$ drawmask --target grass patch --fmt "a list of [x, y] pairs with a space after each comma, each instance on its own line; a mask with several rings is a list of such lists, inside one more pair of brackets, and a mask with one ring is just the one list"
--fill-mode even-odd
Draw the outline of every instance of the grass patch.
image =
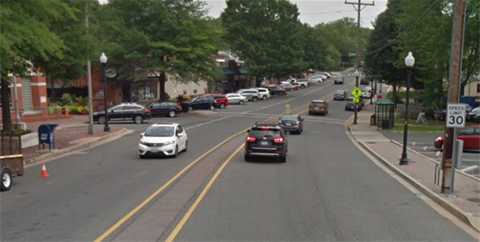
[[[408, 128], [409, 132], [444, 132], [445, 130], [445, 121], [443, 121], [429, 120], [427, 124], [420, 123], [416, 123], [416, 120], [412, 119], [409, 120]], [[400, 118], [398, 118], [394, 120], [394, 127], [393, 131], [402, 131], [403, 133], [404, 127], [404, 119]], [[467, 122], [465, 126], [478, 125], [475, 123]]]

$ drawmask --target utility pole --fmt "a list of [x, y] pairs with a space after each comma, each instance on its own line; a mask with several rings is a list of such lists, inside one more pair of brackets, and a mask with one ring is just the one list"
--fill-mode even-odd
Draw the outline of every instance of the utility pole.
[[[358, 2], [349, 2], [345, 0], [345, 4], [352, 4], [352, 6], [356, 9], [358, 13], [357, 18], [357, 39], [356, 60], [356, 69], [359, 70], [360, 66], [360, 59], [359, 61], [360, 55], [360, 14], [363, 9], [367, 6], [374, 6], [374, 1], [371, 3], [361, 3], [361, 0], [358, 0]], [[355, 112], [354, 116], [354, 124], [357, 124], [357, 103], [355, 103], [355, 107], [354, 108]], [[357, 89], [359, 84], [358, 82], [359, 78], [360, 77], [356, 77], [355, 85]]]
[[[88, 134], [94, 134], [93, 115], [93, 106], [92, 101], [93, 103], [92, 93], [92, 89], [91, 70], [91, 66], [90, 61], [87, 57], [86, 63], [87, 65], [88, 91], [88, 99], [89, 111], [88, 113], [89, 117]], [[85, 21], [86, 33], [88, 34], [89, 23], [88, 22], [88, 1], [85, 1]]]
[[[455, 4], [454, 13], [452, 33], [451, 50], [449, 75], [448, 84], [448, 92], [447, 103], [458, 103], [459, 97], [459, 89], [461, 73], [463, 41], [464, 27], [466, 4], [466, 0], [455, 0]], [[456, 137], [456, 128], [445, 128], [445, 139], [443, 147], [442, 167], [443, 175], [442, 179], [441, 192], [449, 194], [453, 193], [453, 183], [455, 168], [452, 161], [454, 141], [455, 143], [454, 137]]]

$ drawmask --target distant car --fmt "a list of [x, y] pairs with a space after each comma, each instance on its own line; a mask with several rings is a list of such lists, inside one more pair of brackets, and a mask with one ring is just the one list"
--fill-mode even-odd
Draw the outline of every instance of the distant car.
[[338, 77], [334, 80], [334, 84], [344, 84], [344, 77]]
[[213, 111], [218, 107], [216, 102], [212, 97], [204, 96], [200, 96], [202, 97], [197, 97], [193, 99], [188, 103], [189, 111], [198, 110], [211, 110]]
[[161, 116], [174, 117], [181, 113], [182, 113], [182, 108], [178, 103], [172, 102], [153, 102], [155, 103], [151, 103], [146, 106], [150, 110], [152, 118], [153, 117], [157, 117]]
[[[323, 80], [322, 76], [318, 75], [316, 76], [312, 76], [307, 79], [310, 80], [310, 81], [315, 83], [319, 83], [323, 82], [324, 78]], [[326, 80], [326, 76], [324, 76], [325, 78]]]
[[370, 81], [364, 78], [363, 77], [360, 81], [360, 85], [369, 85], [370, 83]]
[[329, 105], [327, 101], [323, 100], [312, 100], [309, 106], [309, 113], [310, 115], [315, 114], [321, 114], [325, 115], [328, 114], [328, 109]]
[[248, 103], [248, 98], [239, 94], [233, 93], [227, 93], [226, 96], [229, 102], [229, 104], [237, 104], [244, 105], [247, 101]]
[[276, 85], [270, 85], [267, 87], [270, 93], [275, 96], [286, 96], [287, 94], [285, 89], [280, 86]]
[[250, 161], [252, 157], [265, 157], [278, 158], [280, 162], [285, 163], [287, 159], [288, 145], [288, 140], [287, 135], [283, 128], [282, 128], [276, 124], [268, 124], [256, 123], [253, 127], [248, 130], [248, 134], [246, 138], [245, 145], [244, 161]]
[[309, 87], [309, 86], [311, 82], [312, 81], [310, 81], [307, 79], [299, 79], [296, 81], [300, 84], [300, 88], [303, 89], [307, 87]]
[[255, 102], [260, 99], [261, 99], [261, 94], [255, 89], [242, 89], [238, 91], [237, 90], [237, 94], [239, 94], [246, 97], [250, 101]]
[[467, 121], [472, 122], [480, 123], [480, 107], [476, 107], [478, 108], [475, 108], [469, 112], [468, 111], [467, 117]]
[[176, 123], [171, 124], [154, 124], [149, 127], [145, 132], [140, 134], [139, 150], [139, 154], [140, 158], [144, 158], [147, 156], [151, 155], [170, 156], [177, 157], [181, 151], [187, 152], [188, 140], [187, 134], [185, 130], [180, 124]]
[[335, 100], [345, 100], [347, 97], [347, 91], [343, 90], [338, 90], [334, 93], [333, 98]]
[[272, 96], [267, 88], [260, 87], [255, 89], [260, 93], [260, 96], [262, 100], [266, 100], [270, 98]]
[[295, 86], [294, 86], [291, 84], [287, 82], [285, 83], [281, 83], [281, 85], [285, 90], [286, 91], [293, 91], [295, 90]]
[[217, 105], [220, 109], [225, 109], [229, 104], [228, 98], [223, 94], [206, 94], [203, 96], [209, 97], [213, 97]]
[[[346, 101], [345, 107], [345, 111], [352, 110], [354, 111], [355, 109], [354, 97], [348, 97]], [[357, 103], [357, 111], [361, 111], [362, 110], [364, 105], [363, 101], [361, 97], [359, 97], [361, 102]]]
[[373, 96], [373, 89], [370, 87], [365, 87], [362, 91], [362, 97], [369, 99]]
[[[138, 104], [127, 103], [123, 103], [112, 107], [107, 110], [108, 114], [108, 121], [132, 121], [136, 124], [141, 124], [144, 120], [151, 119], [151, 111], [147, 108], [143, 106]], [[93, 112], [93, 120], [101, 124], [105, 124], [106, 120], [105, 111]]]
[[[476, 125], [472, 126], [468, 126], [462, 129], [458, 132], [457, 139], [463, 140], [463, 150], [466, 151], [480, 151], [480, 125]], [[434, 144], [435, 148], [439, 149], [443, 151], [445, 137], [444, 136], [440, 136], [435, 140]]]
[[303, 123], [304, 119], [299, 115], [294, 114], [290, 114], [288, 115], [283, 115], [279, 118], [278, 125], [281, 127], [286, 131], [293, 132], [300, 134], [303, 132], [303, 128], [304, 124]]

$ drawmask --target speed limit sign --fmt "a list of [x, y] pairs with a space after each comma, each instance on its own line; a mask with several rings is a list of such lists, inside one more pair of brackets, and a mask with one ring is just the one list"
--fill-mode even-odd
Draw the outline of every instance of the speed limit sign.
[[447, 104], [447, 108], [446, 127], [449, 128], [460, 128], [465, 127], [466, 108], [465, 104]]

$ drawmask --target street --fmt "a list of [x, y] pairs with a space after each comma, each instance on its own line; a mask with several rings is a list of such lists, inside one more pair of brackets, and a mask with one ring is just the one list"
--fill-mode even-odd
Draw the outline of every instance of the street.
[[[346, 84], [334, 85], [331, 79], [299, 91], [289, 92], [287, 96], [240, 105], [232, 105], [212, 113], [202, 111], [203, 115], [186, 114], [173, 118], [155, 118], [140, 125], [118, 123], [110, 124], [136, 130], [132, 134], [110, 143], [46, 163], [50, 175], [48, 179], [39, 179], [39, 166], [28, 167], [25, 177], [15, 180], [15, 189], [1, 195], [1, 241], [144, 241], [170, 240], [187, 241], [421, 241], [476, 241], [471, 236], [432, 208], [375, 164], [355, 146], [345, 132], [345, 122], [354, 112], [344, 110], [345, 101], [332, 101], [332, 93], [339, 89], [346, 89], [349, 94], [354, 87], [354, 76], [345, 76]], [[288, 103], [292, 113], [300, 113], [306, 120], [303, 134], [289, 134], [289, 153], [285, 164], [267, 160], [244, 161], [242, 147], [246, 135], [245, 130], [258, 121], [268, 120], [276, 123], [279, 116], [285, 112]], [[155, 122], [179, 122], [187, 130], [189, 141], [188, 151], [175, 158], [159, 158], [139, 159], [138, 151], [139, 134]], [[324, 99], [330, 102], [329, 113], [325, 116], [310, 116], [307, 111], [310, 100]], [[421, 144], [432, 146], [437, 134], [412, 135], [410, 139]], [[478, 154], [463, 154], [466, 160], [478, 159]], [[389, 138], [401, 141], [401, 134], [386, 134]]]

